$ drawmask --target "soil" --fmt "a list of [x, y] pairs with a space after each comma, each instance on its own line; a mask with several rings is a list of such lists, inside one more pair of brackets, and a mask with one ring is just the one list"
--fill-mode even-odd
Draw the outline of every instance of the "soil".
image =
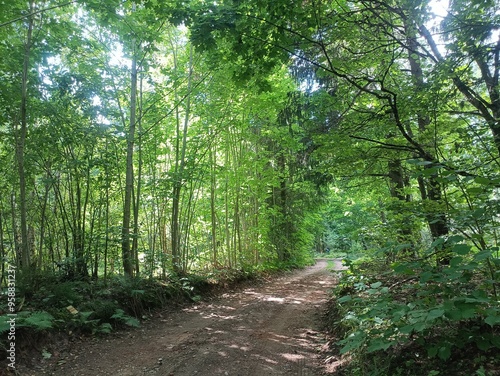
[[[54, 351], [49, 359], [42, 359], [29, 369], [21, 368], [18, 373], [22, 375], [121, 376], [156, 375], [194, 376], [230, 375], [251, 376], [298, 375], [303, 376], [323, 375], [326, 371], [320, 350], [328, 340], [322, 330], [322, 317], [327, 303], [329, 290], [335, 282], [335, 274], [327, 260], [318, 260], [314, 266], [281, 275], [266, 282], [234, 291], [226, 292], [214, 298], [178, 309], [162, 312], [136, 329], [106, 337], [74, 341], [58, 353]], [[343, 269], [340, 260], [333, 260], [333, 270]]]

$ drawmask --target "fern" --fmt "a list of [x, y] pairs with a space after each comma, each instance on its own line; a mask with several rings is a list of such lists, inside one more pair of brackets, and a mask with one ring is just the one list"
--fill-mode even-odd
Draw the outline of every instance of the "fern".
[[10, 317], [6, 315], [2, 315], [1, 317], [0, 315], [0, 334], [9, 331], [10, 327], [10, 323], [11, 317]]
[[[53, 327], [54, 317], [47, 312], [43, 311], [29, 312], [31, 311], [23, 311], [18, 313], [15, 317], [15, 325], [17, 329], [22, 327], [29, 328], [39, 331], [50, 329]], [[0, 333], [10, 330], [11, 324], [11, 320], [13, 316], [2, 315], [0, 318]]]
[[122, 309], [117, 309], [114, 314], [111, 318], [121, 322], [128, 326], [135, 327], [139, 327], [140, 325], [139, 320], [133, 317], [126, 314], [125, 313]]
[[23, 320], [22, 325], [28, 327], [32, 328], [38, 331], [49, 329], [51, 329], [53, 326], [54, 317], [47, 312], [43, 311], [39, 311], [33, 313]]
[[95, 332], [103, 334], [108, 334], [112, 332], [113, 328], [112, 328], [111, 324], [107, 323], [103, 323], [99, 325], [100, 326], [96, 328]]

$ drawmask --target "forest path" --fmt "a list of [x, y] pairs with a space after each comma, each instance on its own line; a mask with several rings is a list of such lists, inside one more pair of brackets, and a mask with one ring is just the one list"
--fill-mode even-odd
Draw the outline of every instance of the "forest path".
[[184, 376], [241, 375], [255, 376], [292, 375], [309, 376], [322, 374], [318, 351], [326, 340], [321, 331], [321, 315], [324, 311], [329, 289], [334, 285], [335, 277], [330, 269], [338, 270], [342, 268], [340, 260], [332, 260], [333, 264], [321, 258], [314, 266], [282, 275], [268, 282], [234, 292], [226, 293], [208, 302], [201, 302], [173, 312], [166, 313], [136, 330], [119, 334], [111, 338], [83, 342], [74, 347], [66, 357], [51, 366], [47, 364], [33, 371], [32, 375], [115, 376], [163, 375]]

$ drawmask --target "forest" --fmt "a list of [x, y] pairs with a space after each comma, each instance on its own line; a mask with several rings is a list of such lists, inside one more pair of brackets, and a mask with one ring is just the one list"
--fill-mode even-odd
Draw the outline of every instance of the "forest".
[[18, 335], [33, 341], [53, 329], [106, 333], [120, 326], [135, 326], [147, 308], [166, 304], [179, 295], [196, 301], [211, 282], [247, 279], [258, 273], [297, 268], [313, 263], [314, 257], [343, 257], [347, 269], [332, 292], [326, 323], [337, 339], [330, 350], [350, 360], [345, 375], [500, 375], [500, 258], [498, 225], [500, 220], [500, 4], [493, 0], [252, 0], [72, 0], [0, 0], [0, 260], [1, 264], [0, 351], [8, 353], [9, 314], [16, 312]]

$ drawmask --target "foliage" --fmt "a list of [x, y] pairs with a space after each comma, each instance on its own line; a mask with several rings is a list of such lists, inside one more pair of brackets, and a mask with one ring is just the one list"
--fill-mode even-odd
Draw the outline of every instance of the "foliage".
[[[43, 311], [23, 311], [16, 315], [15, 320], [16, 324], [16, 328], [24, 328], [24, 330], [29, 329], [27, 330], [42, 331], [52, 329], [54, 324], [54, 317], [50, 313]], [[10, 327], [9, 321], [13, 318], [11, 317], [13, 316], [3, 315], [0, 318], [0, 332], [3, 333], [9, 331]]]
[[[298, 223], [308, 214], [308, 205], [299, 195], [307, 166], [296, 163], [294, 153], [306, 151], [299, 119], [291, 117], [293, 132], [279, 122], [279, 115], [289, 104], [289, 94], [297, 88], [284, 67], [277, 67], [268, 72], [274, 79], [263, 92], [259, 77], [243, 88], [226, 79], [241, 67], [228, 59], [215, 70], [209, 66], [210, 55], [193, 53], [186, 29], [166, 22], [164, 17], [179, 20], [182, 10], [175, 15], [174, 7], [145, 4], [75, 3], [52, 6], [49, 1], [41, 13], [48, 22], [36, 19], [33, 25], [36, 31], [27, 62], [30, 75], [28, 93], [29, 118], [26, 125], [26, 148], [22, 151], [26, 185], [21, 189], [18, 177], [9, 166], [15, 163], [18, 132], [17, 113], [21, 105], [15, 77], [21, 77], [22, 55], [8, 52], [24, 49], [24, 36], [15, 12], [23, 13], [24, 3], [2, 15], [13, 19], [0, 29], [8, 37], [0, 48], [8, 58], [0, 66], [4, 86], [0, 100], [3, 117], [1, 150], [3, 175], [0, 186], [4, 194], [0, 203], [2, 260], [22, 266], [15, 248], [23, 246], [16, 235], [20, 230], [30, 233], [27, 274], [36, 289], [35, 273], [50, 271], [70, 281], [104, 278], [121, 272], [124, 255], [135, 265], [128, 263], [126, 273], [152, 277], [164, 277], [173, 272], [203, 271], [221, 266], [238, 269], [270, 264], [289, 252], [295, 265], [309, 250], [311, 239]], [[17, 196], [21, 190], [32, 198], [26, 208], [26, 225], [18, 217], [17, 208], [23, 200]], [[68, 292], [54, 290], [49, 298], [61, 305], [78, 300]], [[281, 183], [293, 193], [286, 202], [270, 205]], [[122, 224], [125, 198], [120, 194], [126, 187], [135, 197], [128, 196], [131, 226]], [[290, 240], [273, 236], [276, 221], [289, 230]], [[136, 59], [138, 74], [134, 85], [130, 80], [131, 62]], [[126, 166], [120, 152], [128, 145], [132, 155]], [[127, 139], [131, 124], [137, 128], [134, 140]], [[281, 240], [289, 241], [288, 250], [278, 250]], [[282, 215], [293, 207], [293, 217]], [[121, 233], [130, 226], [130, 235]], [[131, 120], [133, 110], [138, 121]]]
[[[73, 325], [72, 329], [105, 333], [114, 325], [136, 323], [128, 315], [139, 318], [175, 299], [196, 300], [216, 282], [251, 278], [256, 272], [303, 266], [311, 262], [313, 252], [345, 253], [349, 263], [360, 255], [379, 271], [378, 279], [353, 265], [342, 285], [352, 294], [339, 298], [338, 312], [347, 318], [340, 322], [349, 335], [342, 346], [359, 356], [357, 365], [373, 353], [390, 355], [376, 365], [390, 368], [390, 356], [409, 348], [420, 356], [449, 361], [463, 350], [458, 345], [472, 344], [481, 356], [499, 346], [493, 337], [498, 325], [498, 244], [500, 132], [498, 6], [494, 1], [457, 0], [446, 3], [446, 15], [437, 14], [434, 2], [416, 0], [311, 2], [272, 1], [164, 2], [91, 1], [58, 3], [51, 0], [41, 3], [14, 1], [0, 5], [0, 167], [0, 259], [3, 273], [9, 265], [16, 266], [17, 303], [27, 328]], [[489, 365], [478, 362], [471, 371], [486, 372]], [[65, 310], [71, 305], [80, 312], [74, 317]], [[7, 278], [2, 274], [0, 286], [7, 286]], [[431, 344], [429, 352], [423, 351], [423, 342]]]
[[[500, 266], [500, 260], [489, 251], [473, 252], [470, 247], [462, 243], [463, 238], [457, 236], [448, 240], [453, 256], [450, 266], [437, 266], [425, 258], [415, 261], [394, 263], [389, 267], [374, 260], [362, 263], [349, 263], [350, 269], [342, 278], [336, 290], [336, 310], [340, 315], [340, 319], [334, 325], [338, 331], [343, 332], [344, 339], [339, 342], [341, 353], [357, 354], [353, 370], [363, 362], [361, 374], [381, 374], [374, 371], [384, 366], [385, 374], [404, 374], [419, 364], [423, 368], [419, 374], [426, 374], [434, 369], [440, 372], [450, 372], [451, 364], [456, 364], [456, 374], [470, 374], [481, 367], [489, 369], [500, 344], [498, 338], [500, 319], [500, 306], [496, 291]], [[476, 355], [469, 365], [459, 361], [466, 353]], [[427, 255], [436, 254], [436, 245], [427, 250]], [[490, 265], [494, 268], [493, 279], [491, 274]]]

